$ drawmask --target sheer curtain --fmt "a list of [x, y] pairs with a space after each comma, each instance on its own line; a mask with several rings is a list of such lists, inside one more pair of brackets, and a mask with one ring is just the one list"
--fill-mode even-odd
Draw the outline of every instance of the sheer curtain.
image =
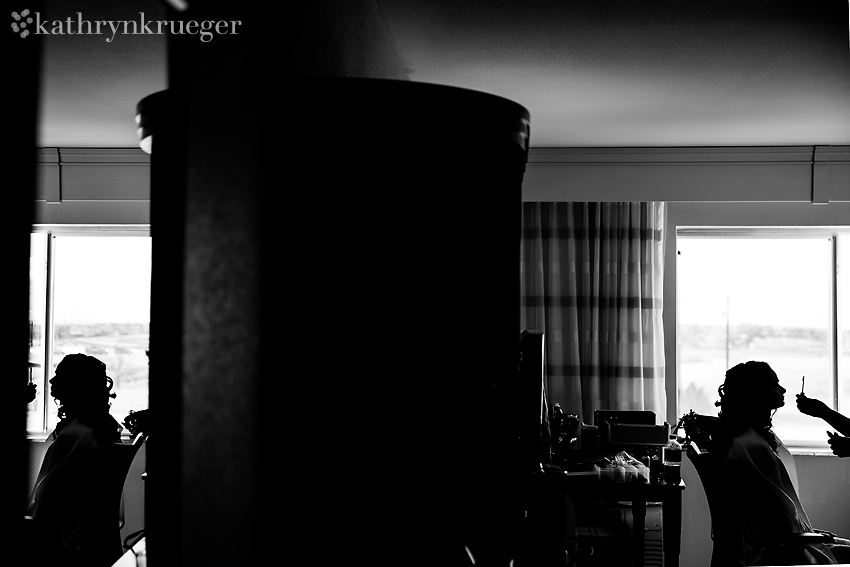
[[592, 423], [594, 409], [654, 411], [661, 422], [665, 419], [666, 409], [663, 324], [662, 320], [663, 236], [666, 208], [665, 203], [549, 203], [527, 202], [523, 204], [521, 254], [521, 328], [545, 331], [546, 383], [549, 404], [559, 402], [566, 412], [579, 414], [585, 423]]

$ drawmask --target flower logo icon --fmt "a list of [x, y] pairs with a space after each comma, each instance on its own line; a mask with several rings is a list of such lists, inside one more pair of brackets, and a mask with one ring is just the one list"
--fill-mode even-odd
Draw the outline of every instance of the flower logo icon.
[[30, 34], [30, 31], [26, 29], [28, 25], [33, 23], [32, 17], [29, 17], [30, 11], [29, 9], [25, 9], [19, 14], [16, 12], [12, 12], [13, 21], [11, 25], [13, 31], [20, 34], [20, 37], [25, 38]]

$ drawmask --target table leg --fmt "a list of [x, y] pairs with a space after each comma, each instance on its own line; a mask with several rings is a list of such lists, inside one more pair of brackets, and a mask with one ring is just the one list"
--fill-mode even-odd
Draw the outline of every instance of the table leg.
[[662, 531], [664, 562], [665, 567], [678, 567], [681, 543], [682, 490], [676, 489], [666, 491], [662, 504]]
[[632, 500], [633, 532], [633, 555], [634, 561], [633, 565], [636, 567], [643, 567], [644, 561], [645, 541], [644, 543], [645, 533], [646, 503], [644, 498]]

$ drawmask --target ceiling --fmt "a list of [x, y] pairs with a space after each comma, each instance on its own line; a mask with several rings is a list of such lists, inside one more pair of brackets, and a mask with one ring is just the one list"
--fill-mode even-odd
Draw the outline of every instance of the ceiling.
[[[764, 0], [631, 0], [551, 0], [541, 1], [377, 0], [377, 5], [410, 80], [459, 86], [501, 95], [524, 105], [531, 113], [533, 147], [761, 146], [850, 144], [850, 44], [847, 0], [794, 1]], [[51, 35], [45, 37], [39, 145], [49, 147], [127, 147], [137, 145], [134, 105], [143, 97], [166, 87], [166, 52], [164, 35], [116, 35], [112, 43], [97, 35]], [[138, 20], [140, 11], [150, 20], [168, 18], [160, 0], [124, 0], [120, 2], [85, 0], [47, 0], [41, 20], [64, 20], [79, 12], [88, 20]]]
[[[116, 34], [112, 42], [106, 42], [106, 35], [57, 35], [44, 35], [38, 144], [43, 147], [138, 147], [135, 119], [136, 102], [149, 94], [166, 88], [166, 48], [164, 35], [134, 35]], [[111, 2], [100, 0], [46, 0], [40, 18], [42, 22], [65, 21], [69, 16], [76, 22], [78, 12], [88, 21], [108, 21], [139, 20], [139, 12], [144, 12], [146, 19], [167, 19], [166, 10], [159, 0], [125, 0]]]

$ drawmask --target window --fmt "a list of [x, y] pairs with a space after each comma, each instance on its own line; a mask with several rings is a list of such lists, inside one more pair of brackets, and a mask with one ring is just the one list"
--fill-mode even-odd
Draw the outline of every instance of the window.
[[774, 414], [774, 430], [786, 444], [799, 448], [826, 448], [828, 425], [821, 420], [802, 414], [796, 409], [795, 396], [802, 388], [802, 379], [805, 375], [805, 393], [840, 411], [850, 407], [850, 287], [846, 284], [850, 278], [850, 230], [844, 227], [840, 229], [777, 228], [678, 228], [677, 233], [677, 353], [678, 415], [692, 409], [701, 414], [716, 415], [717, 389], [723, 381], [726, 369], [749, 360], [761, 360], [771, 364], [786, 391], [786, 405]]
[[30, 268], [29, 377], [38, 387], [38, 396], [28, 407], [27, 430], [31, 435], [51, 432], [57, 421], [57, 408], [49, 394], [49, 379], [53, 376], [56, 366], [66, 354], [83, 353], [96, 357], [107, 365], [107, 373], [114, 381], [114, 392], [118, 395], [112, 402], [111, 415], [121, 423], [130, 411], [146, 409], [148, 405], [148, 363], [146, 353], [149, 340], [151, 257], [151, 241], [147, 227], [95, 227], [37, 226], [31, 236]]

